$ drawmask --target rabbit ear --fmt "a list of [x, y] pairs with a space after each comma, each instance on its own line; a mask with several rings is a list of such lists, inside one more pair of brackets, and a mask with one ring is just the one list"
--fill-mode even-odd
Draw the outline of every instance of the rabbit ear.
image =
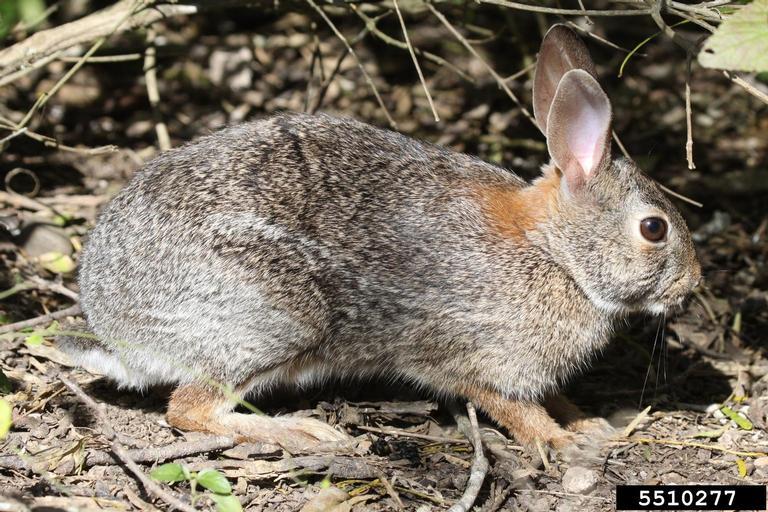
[[541, 44], [534, 77], [533, 94], [533, 100], [534, 116], [539, 127], [543, 133], [547, 136], [547, 122], [551, 105], [561, 79], [569, 71], [575, 69], [582, 69], [597, 79], [597, 75], [594, 64], [584, 43], [571, 29], [561, 24], [556, 24], [548, 31]]
[[608, 97], [594, 78], [585, 70], [577, 69], [569, 71], [562, 77], [553, 98], [547, 122], [548, 129], [547, 144], [549, 152], [555, 164], [565, 175], [570, 191], [577, 191], [610, 157], [611, 107]]

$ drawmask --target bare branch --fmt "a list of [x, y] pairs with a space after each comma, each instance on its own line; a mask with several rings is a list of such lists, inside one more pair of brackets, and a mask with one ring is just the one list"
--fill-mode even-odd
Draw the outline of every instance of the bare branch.
[[466, 489], [459, 500], [450, 507], [449, 512], [465, 512], [471, 509], [476, 500], [489, 469], [489, 463], [483, 451], [482, 437], [478, 425], [475, 408], [471, 402], [467, 402], [466, 407], [469, 420], [469, 432], [464, 432], [470, 439], [473, 446], [474, 456], [469, 478]]
[[392, 0], [402, 29], [405, 41], [418, 75], [424, 90], [436, 122], [439, 122], [439, 116], [436, 110], [430, 93], [423, 75], [422, 71], [415, 54], [414, 49], [410, 41], [403, 17], [398, 5], [397, 0]]
[[336, 26], [328, 16], [317, 4], [314, 0], [306, 0], [309, 5], [322, 17], [325, 22], [334, 33], [342, 42], [355, 60], [365, 79], [374, 94], [390, 125], [394, 128], [398, 127], [391, 116], [373, 81], [365, 69], [354, 50], [347, 39]]
[[117, 436], [101, 406], [95, 400], [85, 393], [79, 385], [60, 374], [59, 379], [69, 390], [95, 413], [99, 421], [99, 425], [102, 433], [111, 443], [111, 448], [113, 452], [135, 476], [141, 483], [147, 492], [155, 497], [160, 499], [172, 507], [183, 512], [196, 512], [195, 507], [182, 501], [162, 488], [159, 484], [150, 479], [130, 456], [127, 450], [117, 440]]
[[[29, 70], [42, 59], [52, 60], [52, 54], [63, 51], [78, 45], [91, 42], [106, 36], [148, 25], [165, 17], [183, 14], [194, 14], [199, 9], [195, 6], [183, 5], [160, 5], [150, 9], [144, 9], [150, 3], [138, 2], [134, 0], [122, 0], [109, 7], [69, 23], [36, 33], [20, 42], [0, 51], [0, 77], [5, 77], [10, 74]], [[14, 78], [21, 76], [17, 74]]]

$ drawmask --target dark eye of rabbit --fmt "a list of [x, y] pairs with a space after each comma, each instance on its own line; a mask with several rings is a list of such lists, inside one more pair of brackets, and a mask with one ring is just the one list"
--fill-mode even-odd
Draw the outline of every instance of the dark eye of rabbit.
[[657, 217], [649, 217], [641, 220], [640, 230], [643, 237], [649, 241], [654, 242], [658, 242], [665, 238], [667, 231], [667, 224], [665, 220]]

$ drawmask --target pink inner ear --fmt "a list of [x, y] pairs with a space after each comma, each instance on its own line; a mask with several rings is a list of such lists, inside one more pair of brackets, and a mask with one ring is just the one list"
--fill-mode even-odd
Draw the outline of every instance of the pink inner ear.
[[561, 79], [554, 97], [547, 121], [547, 145], [554, 162], [565, 174], [569, 184], [574, 190], [586, 181], [602, 164], [610, 155], [610, 139], [611, 109], [610, 102], [597, 81], [588, 73], [579, 69], [568, 71]]
[[602, 160], [605, 142], [606, 119], [610, 119], [610, 110], [604, 108], [604, 105], [596, 105], [592, 103], [574, 112], [576, 118], [571, 120], [572, 128], [567, 131], [568, 145], [573, 155], [581, 166], [587, 176], [594, 170], [594, 166]]

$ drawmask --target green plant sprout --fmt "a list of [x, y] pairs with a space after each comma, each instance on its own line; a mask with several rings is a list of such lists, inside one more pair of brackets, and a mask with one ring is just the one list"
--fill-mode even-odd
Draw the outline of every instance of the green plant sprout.
[[[150, 477], [154, 480], [165, 483], [173, 483], [185, 481], [190, 483], [192, 506], [202, 496], [207, 496], [213, 500], [218, 512], [238, 512], [243, 510], [239, 500], [232, 493], [231, 487], [225, 476], [217, 470], [207, 468], [197, 472], [191, 472], [186, 466], [176, 463], [165, 463], [150, 471]], [[197, 485], [206, 489], [211, 492], [202, 495], [197, 493]]]

